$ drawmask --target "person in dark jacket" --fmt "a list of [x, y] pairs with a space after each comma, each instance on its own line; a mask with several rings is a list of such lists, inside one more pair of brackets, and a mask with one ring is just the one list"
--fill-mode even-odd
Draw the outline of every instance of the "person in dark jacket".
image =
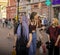
[[17, 35], [16, 48], [16, 55], [28, 55], [29, 53], [29, 47], [26, 46], [30, 45], [27, 43], [30, 43], [29, 32], [29, 28], [27, 23], [29, 23], [25, 20], [28, 19], [24, 16], [20, 16], [19, 23], [19, 25], [17, 29]]

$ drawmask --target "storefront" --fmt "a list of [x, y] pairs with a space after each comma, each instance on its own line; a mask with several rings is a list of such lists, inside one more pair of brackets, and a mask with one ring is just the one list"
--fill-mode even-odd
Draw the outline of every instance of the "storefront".
[[58, 18], [60, 21], [60, 0], [53, 0], [52, 2], [52, 6], [54, 10], [54, 17]]

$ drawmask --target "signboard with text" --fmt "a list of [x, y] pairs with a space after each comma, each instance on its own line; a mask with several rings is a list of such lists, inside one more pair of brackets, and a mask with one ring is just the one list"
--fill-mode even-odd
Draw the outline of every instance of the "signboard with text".
[[59, 5], [60, 4], [60, 0], [53, 0], [52, 3], [52, 5]]

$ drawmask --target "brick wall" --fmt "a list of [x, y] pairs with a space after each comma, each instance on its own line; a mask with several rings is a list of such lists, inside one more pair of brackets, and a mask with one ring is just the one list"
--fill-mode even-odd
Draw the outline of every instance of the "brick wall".
[[10, 6], [12, 6], [16, 5], [16, 0], [9, 0]]
[[9, 0], [8, 3], [9, 3], [7, 7], [6, 8], [6, 13], [7, 13], [6, 17], [9, 18], [14, 18], [16, 14], [16, 1], [14, 0]]

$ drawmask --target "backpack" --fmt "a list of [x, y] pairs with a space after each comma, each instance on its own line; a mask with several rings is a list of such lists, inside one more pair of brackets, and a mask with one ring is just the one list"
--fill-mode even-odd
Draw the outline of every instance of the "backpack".
[[26, 46], [28, 42], [27, 38], [23, 33], [23, 28], [21, 23], [21, 34], [19, 40], [17, 37], [16, 48], [17, 53], [19, 53], [19, 55], [26, 55], [24, 54], [28, 55], [28, 50], [29, 50]]

